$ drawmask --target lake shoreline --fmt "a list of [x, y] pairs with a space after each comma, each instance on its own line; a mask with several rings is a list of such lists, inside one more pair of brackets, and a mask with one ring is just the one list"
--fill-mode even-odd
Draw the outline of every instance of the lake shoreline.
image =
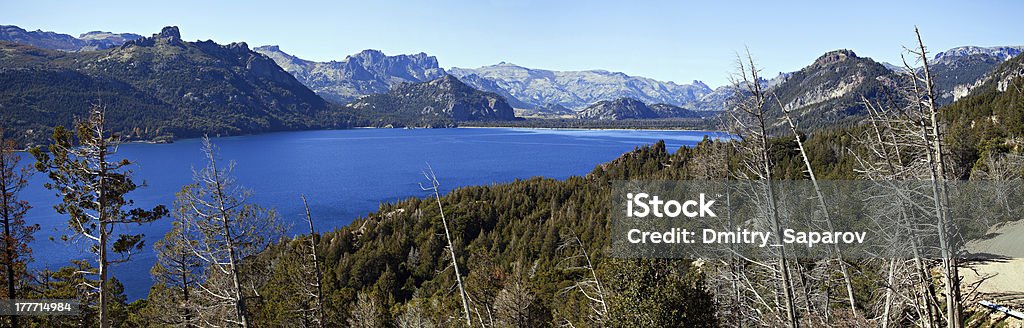
[[[520, 126], [491, 126], [469, 125], [467, 126], [443, 127], [385, 127], [367, 126], [333, 129], [305, 129], [293, 130], [271, 131], [247, 134], [229, 135], [221, 135], [207, 136], [211, 138], [223, 138], [256, 136], [285, 133], [304, 132], [327, 131], [366, 130], [421, 130], [426, 129], [435, 130], [458, 129], [510, 129], [533, 130], [556, 131], [560, 130], [571, 131], [627, 131], [650, 132], [694, 132], [727, 133], [723, 131], [711, 130], [690, 127], [682, 128], [647, 128], [639, 127], [635, 128], [603, 127], [542, 127]], [[174, 138], [168, 141], [142, 140], [133, 140], [121, 142], [121, 144], [150, 144], [154, 145], [167, 144], [171, 144], [179, 141], [199, 139], [204, 137], [185, 137], [181, 138]], [[27, 152], [28, 149], [16, 150], [19, 152]], [[40, 146], [44, 151], [48, 151], [47, 147]]]
[[597, 128], [575, 127], [549, 127], [505, 126], [459, 126], [452, 129], [512, 129], [535, 130], [557, 130], [580, 131], [624, 131], [677, 132], [701, 132], [724, 133], [726, 132], [699, 129], [693, 128], [665, 129], [667, 128]]
[[[459, 125], [452, 127], [400, 127], [358, 126], [343, 128], [294, 129], [270, 131], [232, 135], [215, 135], [178, 137], [160, 136], [149, 139], [132, 139], [119, 142], [123, 145], [132, 144], [172, 144], [179, 141], [205, 138], [220, 138], [254, 136], [272, 134], [311, 131], [374, 130], [387, 130], [391, 129], [399, 130], [434, 129], [513, 129], [554, 131], [558, 130], [575, 131], [640, 131], [663, 132], [704, 132], [725, 133], [727, 132], [693, 126], [680, 127], [676, 128], [669, 126], [633, 127], [625, 126], [621, 127], [609, 126], [573, 126], [565, 124], [557, 124], [549, 126], [533, 126], [518, 124], [503, 125], [499, 123], [529, 122], [529, 119], [524, 121], [493, 121], [463, 122]], [[27, 153], [30, 149], [38, 147], [45, 152], [49, 152], [48, 143], [34, 145], [15, 150], [15, 152], [22, 152]], [[666, 123], [675, 121], [673, 120], [652, 120], [652, 122], [659, 122]], [[595, 123], [600, 122], [607, 123], [623, 121], [593, 121], [587, 123]], [[546, 121], [542, 124], [560, 122]], [[496, 125], [487, 125], [492, 123]]]

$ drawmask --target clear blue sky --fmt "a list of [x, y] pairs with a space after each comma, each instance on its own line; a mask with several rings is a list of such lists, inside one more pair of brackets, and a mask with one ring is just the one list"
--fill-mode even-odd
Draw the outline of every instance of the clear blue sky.
[[1024, 2], [1020, 1], [825, 1], [584, 1], [532, 0], [401, 1], [381, 0], [341, 1], [214, 1], [169, 0], [144, 3], [133, 1], [102, 1], [0, 0], [0, 24], [14, 24], [30, 30], [40, 29], [76, 35], [91, 30], [153, 34], [165, 25], [178, 25], [185, 40], [246, 41], [251, 47], [275, 43], [298, 57], [320, 61], [339, 59], [369, 47], [390, 54], [425, 52], [437, 56], [443, 67], [477, 67], [505, 61], [529, 67], [559, 70], [603, 69], [682, 83], [700, 79], [713, 87], [726, 83], [737, 52], [748, 46], [768, 75], [800, 69], [828, 50], [847, 48], [879, 60], [897, 62], [902, 48], [913, 41], [913, 25], [920, 25], [927, 44], [935, 51], [963, 45], [1024, 45]]

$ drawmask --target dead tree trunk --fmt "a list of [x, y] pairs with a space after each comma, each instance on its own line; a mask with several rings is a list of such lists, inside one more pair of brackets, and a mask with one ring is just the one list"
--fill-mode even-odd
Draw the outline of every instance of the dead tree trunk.
[[448, 226], [439, 194], [439, 183], [432, 169], [428, 165], [428, 170], [423, 173], [430, 184], [429, 188], [421, 186], [421, 190], [432, 191], [438, 204], [449, 252], [454, 270], [456, 281], [460, 294], [466, 323], [468, 327], [472, 327], [471, 316], [468, 303], [468, 297], [463, 285], [458, 265], [453, 243], [452, 243]]
[[307, 221], [309, 225], [310, 241], [310, 253], [315, 277], [314, 284], [316, 294], [315, 295], [315, 305], [320, 327], [325, 325], [324, 319], [325, 319], [323, 303], [323, 291], [321, 283], [322, 279], [322, 273], [318, 262], [316, 242], [316, 235], [311, 215], [305, 196], [301, 194], [301, 196], [305, 210]]
[[[738, 58], [738, 79], [734, 80], [734, 84], [741, 95], [743, 101], [738, 102], [734, 109], [747, 117], [742, 119], [734, 117], [738, 126], [744, 130], [738, 134], [751, 148], [747, 150], [753, 161], [748, 168], [760, 180], [765, 204], [764, 212], [770, 222], [771, 228], [775, 236], [782, 236], [782, 228], [777, 209], [777, 196], [772, 183], [773, 168], [770, 151], [771, 144], [768, 129], [768, 112], [771, 106], [768, 102], [768, 96], [762, 85], [759, 71], [754, 63], [752, 56], [748, 51], [745, 58]], [[799, 323], [794, 298], [793, 282], [789, 270], [789, 261], [784, 243], [780, 243], [777, 270], [783, 295], [782, 303], [786, 314], [785, 322], [792, 327], [798, 327]], [[749, 93], [744, 96], [743, 91]]]
[[[815, 191], [818, 202], [825, 219], [826, 224], [828, 231], [834, 231], [832, 219], [825, 202], [824, 197], [805, 149], [800, 135], [796, 125], [789, 112], [777, 97], [774, 97], [787, 122], [796, 142], [807, 173]], [[854, 295], [852, 283], [847, 264], [842, 254], [842, 249], [837, 245], [835, 245], [836, 259], [839, 263], [840, 271], [843, 278], [850, 310], [853, 315], [857, 316], [856, 302]]]
[[930, 150], [927, 157], [930, 168], [931, 179], [941, 256], [943, 286], [946, 297], [946, 314], [947, 328], [959, 328], [963, 326], [961, 298], [958, 271], [958, 250], [957, 243], [951, 237], [956, 234], [950, 220], [948, 206], [948, 195], [944, 182], [946, 178], [946, 164], [944, 158], [942, 129], [940, 127], [937, 105], [935, 101], [934, 81], [928, 64], [927, 51], [918, 28], [914, 27], [917, 40], [917, 49], [911, 52], [921, 61], [923, 77], [915, 74], [914, 86], [920, 107], [926, 117], [922, 125]]

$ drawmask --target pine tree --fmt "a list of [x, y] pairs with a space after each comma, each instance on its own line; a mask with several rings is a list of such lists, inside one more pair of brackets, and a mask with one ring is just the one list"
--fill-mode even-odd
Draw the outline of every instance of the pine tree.
[[153, 319], [159, 322], [172, 325], [190, 327], [195, 325], [195, 314], [191, 308], [191, 297], [195, 291], [201, 265], [201, 260], [191, 252], [190, 248], [194, 242], [190, 237], [181, 222], [174, 222], [172, 227], [161, 240], [154, 244], [157, 260], [151, 271], [156, 283], [150, 294]]
[[[20, 156], [15, 153], [16, 147], [15, 141], [3, 138], [3, 130], [0, 128], [0, 217], [0, 222], [3, 226], [3, 243], [4, 251], [1, 256], [5, 272], [3, 277], [6, 288], [6, 298], [15, 299], [21, 296], [18, 289], [26, 283], [29, 275], [25, 265], [33, 260], [29, 244], [34, 240], [33, 233], [39, 230], [39, 224], [28, 225], [23, 218], [30, 207], [27, 202], [18, 199], [18, 194], [27, 184], [27, 179], [31, 174], [29, 167], [20, 166]], [[10, 316], [10, 324], [15, 327], [19, 325], [17, 316]]]
[[[47, 173], [51, 181], [45, 184], [46, 188], [56, 191], [62, 201], [54, 206], [57, 212], [69, 217], [68, 225], [73, 234], [63, 236], [62, 240], [88, 243], [96, 258], [97, 269], [89, 273], [99, 276], [98, 285], [91, 287], [98, 293], [99, 323], [101, 327], [109, 327], [111, 322], [108, 312], [108, 304], [111, 297], [109, 270], [111, 264], [127, 262], [133, 253], [144, 247], [143, 234], [119, 234], [115, 240], [110, 240], [117, 226], [148, 223], [167, 215], [166, 207], [160, 205], [148, 210], [134, 207], [134, 202], [125, 196], [138, 187], [132, 179], [129, 167], [132, 163], [126, 159], [114, 160], [121, 137], [106, 130], [104, 108], [94, 105], [88, 118], [78, 123], [74, 137], [70, 131], [60, 126], [55, 128], [48, 154], [37, 147], [31, 151], [37, 160], [36, 167], [39, 171]], [[117, 258], [110, 257], [110, 251], [119, 254]]]

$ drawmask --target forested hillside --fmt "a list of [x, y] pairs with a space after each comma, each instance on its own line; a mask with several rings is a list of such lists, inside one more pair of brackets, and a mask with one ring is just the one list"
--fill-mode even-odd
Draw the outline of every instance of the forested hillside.
[[515, 120], [515, 114], [503, 97], [493, 93], [480, 91], [466, 85], [453, 76], [447, 75], [427, 82], [399, 84], [386, 93], [376, 94], [362, 97], [346, 105], [345, 109], [368, 118], [370, 125], [380, 127], [412, 126], [417, 127], [455, 127], [459, 122], [476, 121], [508, 121]]
[[960, 173], [964, 176], [972, 175], [974, 166], [985, 166], [992, 160], [1002, 158], [1009, 154], [1020, 154], [1024, 143], [1024, 55], [1020, 55], [1002, 64], [989, 74], [986, 82], [973, 90], [970, 96], [961, 99], [943, 108], [943, 117], [949, 124], [948, 138], [954, 146], [954, 158], [962, 166], [972, 168]]
[[[589, 271], [575, 268], [588, 259], [609, 292], [610, 325], [622, 327], [647, 322], [660, 326], [695, 325], [714, 325], [715, 306], [705, 288], [701, 274], [686, 261], [651, 261], [611, 260], [605, 254], [608, 248], [610, 180], [624, 179], [684, 179], [692, 175], [694, 154], [699, 151], [707, 152], [715, 147], [709, 141], [696, 150], [684, 149], [675, 154], [667, 153], [663, 143], [639, 149], [600, 167], [586, 177], [572, 177], [564, 181], [537, 178], [501, 185], [461, 188], [441, 198], [474, 316], [482, 316], [500, 326], [538, 327], [564, 321], [587, 326], [590, 302], [573, 287], [576, 282], [591, 279]], [[324, 286], [328, 315], [337, 324], [368, 319], [346, 309], [371, 307], [372, 319], [387, 326], [414, 315], [442, 326], [459, 325], [459, 294], [451, 291], [455, 284], [436, 201], [429, 199], [412, 199], [382, 206], [380, 211], [336, 231], [319, 235], [318, 242], [325, 264]], [[294, 253], [301, 252], [305, 237], [265, 253], [276, 277], [285, 278], [287, 268], [302, 265]], [[281, 297], [265, 299], [266, 304], [294, 304], [302, 307], [304, 299], [297, 290], [278, 290], [283, 284], [267, 283], [262, 294]], [[275, 307], [262, 308], [260, 315], [273, 325], [284, 325], [293, 320]], [[589, 259], [574, 258], [580, 250], [589, 254]], [[369, 304], [359, 297], [369, 297]]]
[[211, 135], [232, 135], [296, 129], [349, 127], [353, 125], [353, 115], [329, 104], [297, 81], [268, 58], [252, 51], [243, 43], [220, 45], [211, 41], [189, 42], [181, 40], [177, 27], [166, 27], [161, 33], [129, 42], [119, 47], [103, 51], [67, 52], [48, 50], [12, 43], [0, 42], [0, 101], [0, 121], [14, 139], [25, 145], [44, 143], [55, 125], [70, 126], [76, 118], [83, 119], [92, 105], [107, 106], [110, 128], [131, 139], [154, 140]]

